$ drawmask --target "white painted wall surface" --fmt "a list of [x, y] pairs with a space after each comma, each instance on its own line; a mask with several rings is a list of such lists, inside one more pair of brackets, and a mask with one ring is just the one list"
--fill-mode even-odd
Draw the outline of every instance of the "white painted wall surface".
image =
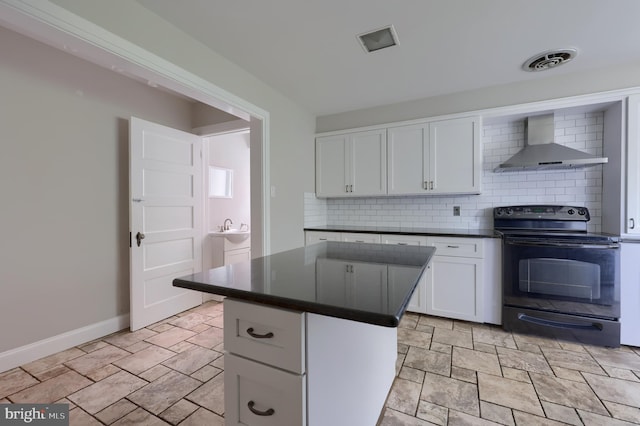
[[[275, 196], [271, 200], [271, 238], [270, 247], [272, 253], [304, 245], [303, 225], [303, 193], [314, 191], [314, 145], [315, 117], [277, 91], [263, 83], [260, 79], [227, 60], [133, 1], [105, 2], [101, 0], [53, 0], [52, 2], [157, 55], [211, 82], [217, 86], [269, 112], [270, 116], [270, 156], [271, 184], [275, 189]], [[258, 242], [252, 239], [252, 246]]]
[[190, 103], [17, 34], [0, 27], [0, 91], [2, 98], [0, 105], [0, 194], [2, 202], [0, 252], [0, 324], [4, 324], [0, 346], [1, 352], [129, 313], [128, 168], [128, 120], [131, 115], [185, 130], [190, 129]]
[[232, 170], [233, 174], [233, 194], [231, 198], [207, 198], [209, 206], [209, 216], [208, 231], [218, 231], [218, 227], [224, 224], [225, 219], [230, 218], [233, 223], [232, 228], [239, 228], [242, 223], [250, 224], [251, 220], [250, 203], [251, 192], [250, 183], [250, 164], [249, 131], [225, 134], [209, 137], [209, 165]]

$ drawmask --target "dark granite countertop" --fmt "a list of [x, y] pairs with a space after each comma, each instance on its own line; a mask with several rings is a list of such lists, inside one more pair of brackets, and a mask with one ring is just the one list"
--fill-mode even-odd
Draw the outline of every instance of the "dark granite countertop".
[[175, 279], [174, 286], [226, 296], [241, 300], [293, 310], [302, 311], [389, 327], [397, 327], [424, 270], [436, 251], [433, 247], [406, 246], [360, 243], [333, 242], [325, 242], [221, 267]]
[[461, 237], [484, 238], [500, 238], [493, 229], [473, 229], [441, 228], [400, 227], [383, 227], [369, 226], [347, 225], [324, 225], [320, 226], [313, 226], [305, 227], [304, 230], [312, 231], [333, 232], [352, 232], [365, 233], [388, 234], [422, 235], [429, 236], [444, 236]]

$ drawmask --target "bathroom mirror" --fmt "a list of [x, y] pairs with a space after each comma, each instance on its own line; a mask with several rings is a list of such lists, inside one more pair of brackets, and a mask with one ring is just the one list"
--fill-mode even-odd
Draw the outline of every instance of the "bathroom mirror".
[[209, 166], [209, 198], [232, 198], [233, 194], [233, 170], [214, 166]]

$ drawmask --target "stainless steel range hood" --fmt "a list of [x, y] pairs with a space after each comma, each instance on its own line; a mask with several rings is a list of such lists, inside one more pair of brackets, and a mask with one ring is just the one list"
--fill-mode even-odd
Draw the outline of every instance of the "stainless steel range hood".
[[505, 162], [495, 168], [494, 172], [528, 171], [562, 169], [578, 168], [592, 166], [609, 162], [607, 157], [595, 157], [587, 153], [558, 144], [554, 142], [554, 118], [553, 114], [539, 116], [529, 117], [525, 120], [525, 144], [524, 148]]

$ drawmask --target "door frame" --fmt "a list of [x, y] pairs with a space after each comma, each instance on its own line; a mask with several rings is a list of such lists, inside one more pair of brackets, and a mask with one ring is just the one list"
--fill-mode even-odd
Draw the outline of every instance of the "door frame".
[[251, 157], [251, 167], [261, 179], [260, 184], [252, 179], [251, 191], [252, 195], [251, 228], [256, 231], [255, 256], [270, 255], [270, 117], [269, 112], [182, 68], [160, 57], [49, 1], [17, 0], [0, 0], [0, 25], [24, 35], [103, 67], [122, 73], [126, 70], [126, 76], [153, 86], [158, 86], [237, 116], [251, 123], [251, 147], [259, 147], [259, 157]]

